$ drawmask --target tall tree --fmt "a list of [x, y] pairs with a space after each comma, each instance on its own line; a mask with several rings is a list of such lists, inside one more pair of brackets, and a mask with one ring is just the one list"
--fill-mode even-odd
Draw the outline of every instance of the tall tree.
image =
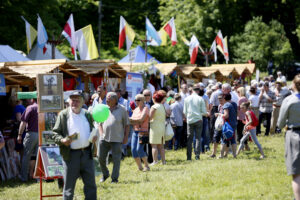
[[240, 34], [235, 34], [237, 35], [231, 37], [230, 44], [232, 45], [233, 53], [232, 57], [234, 62], [240, 63], [244, 63], [252, 57], [253, 57], [257, 67], [264, 71], [266, 71], [267, 62], [272, 59], [275, 65], [275, 66], [279, 66], [292, 59], [293, 55], [291, 47], [288, 39], [285, 35], [284, 27], [277, 20], [272, 20], [268, 25], [262, 21], [262, 17], [256, 17], [245, 25], [244, 31]]

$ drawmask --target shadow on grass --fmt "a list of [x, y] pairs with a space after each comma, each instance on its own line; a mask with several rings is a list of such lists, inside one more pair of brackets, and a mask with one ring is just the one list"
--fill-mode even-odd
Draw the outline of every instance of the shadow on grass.
[[189, 162], [186, 160], [177, 159], [175, 160], [167, 160], [167, 165], [186, 165], [190, 163], [191, 162]]
[[37, 180], [31, 180], [27, 182], [23, 182], [18, 180], [8, 180], [2, 183], [0, 183], [0, 191], [6, 187], [11, 188], [13, 188], [21, 186], [29, 186], [33, 184], [40, 184], [35, 181]]
[[140, 184], [141, 182], [142, 181], [134, 180], [126, 180], [118, 183], [121, 184]]

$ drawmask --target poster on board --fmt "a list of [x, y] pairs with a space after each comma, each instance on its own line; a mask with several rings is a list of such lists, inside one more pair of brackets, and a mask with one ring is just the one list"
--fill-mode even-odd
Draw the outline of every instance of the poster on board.
[[6, 90], [5, 79], [3, 74], [0, 74], [0, 96], [6, 96]]
[[57, 146], [41, 146], [43, 147], [39, 147], [38, 153], [38, 157], [35, 169], [34, 176], [35, 177], [43, 177], [47, 178], [62, 177], [63, 175], [64, 170], [63, 165], [63, 160], [60, 154], [59, 147]]
[[128, 72], [126, 75], [126, 90], [128, 93], [128, 97], [129, 101], [134, 101], [135, 96], [140, 93], [143, 89], [143, 84], [144, 86], [143, 79], [142, 75], [138, 73], [134, 73]]
[[38, 74], [37, 77], [37, 82], [39, 105], [39, 112], [53, 112], [62, 110], [64, 106], [63, 95], [63, 75], [61, 74]]

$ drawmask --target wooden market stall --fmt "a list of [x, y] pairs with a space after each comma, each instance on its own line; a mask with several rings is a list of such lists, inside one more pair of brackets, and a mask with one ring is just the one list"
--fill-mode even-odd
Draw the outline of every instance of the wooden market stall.
[[126, 76], [126, 70], [124, 69], [113, 60], [83, 60], [79, 61], [68, 61], [62, 66], [71, 66], [75, 69], [70, 69], [69, 71], [80, 76], [82, 81], [84, 81], [84, 90], [89, 92], [92, 88], [89, 88], [89, 82], [92, 82], [95, 90], [98, 84], [99, 85], [103, 83], [109, 86], [110, 86], [111, 90], [115, 89], [120, 85], [122, 78], [123, 80]]
[[31, 61], [13, 62], [9, 62], [1, 63], [0, 68], [0, 73], [3, 74], [6, 81], [6, 84], [8, 88], [12, 85], [25, 86], [29, 87], [29, 90], [33, 90], [36, 86], [36, 75], [42, 73], [50, 73], [56, 71], [54, 70], [59, 70], [63, 72], [64, 73], [76, 76], [76, 75], [68, 71], [69, 69], [74, 68], [69, 66], [62, 67], [62, 65], [67, 61], [63, 59], [58, 59], [56, 60], [45, 60]]
[[126, 72], [135, 72], [144, 70], [148, 69], [151, 65], [154, 65], [162, 74], [166, 75], [170, 75], [174, 70], [176, 71], [178, 70], [177, 63], [159, 63], [155, 64], [151, 63], [118, 63], [119, 66], [123, 68]]
[[197, 68], [200, 70], [193, 72], [203, 77], [210, 78], [213, 76], [215, 79], [222, 82], [222, 81], [238, 79], [241, 75], [243, 78], [250, 77], [255, 71], [255, 64], [216, 64], [209, 67], [201, 67]]

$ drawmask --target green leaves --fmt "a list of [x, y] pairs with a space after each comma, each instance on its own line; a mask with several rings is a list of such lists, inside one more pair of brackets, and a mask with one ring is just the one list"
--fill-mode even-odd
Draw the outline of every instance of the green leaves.
[[277, 67], [292, 59], [293, 57], [292, 50], [289, 42], [285, 35], [284, 27], [276, 20], [272, 20], [269, 25], [263, 22], [261, 17], [255, 17], [245, 25], [244, 32], [239, 34], [234, 35], [230, 40], [231, 49], [233, 53], [231, 57], [235, 63], [244, 63], [248, 61], [252, 56], [257, 66], [260, 70], [266, 71], [266, 68], [268, 60], [272, 59]]

